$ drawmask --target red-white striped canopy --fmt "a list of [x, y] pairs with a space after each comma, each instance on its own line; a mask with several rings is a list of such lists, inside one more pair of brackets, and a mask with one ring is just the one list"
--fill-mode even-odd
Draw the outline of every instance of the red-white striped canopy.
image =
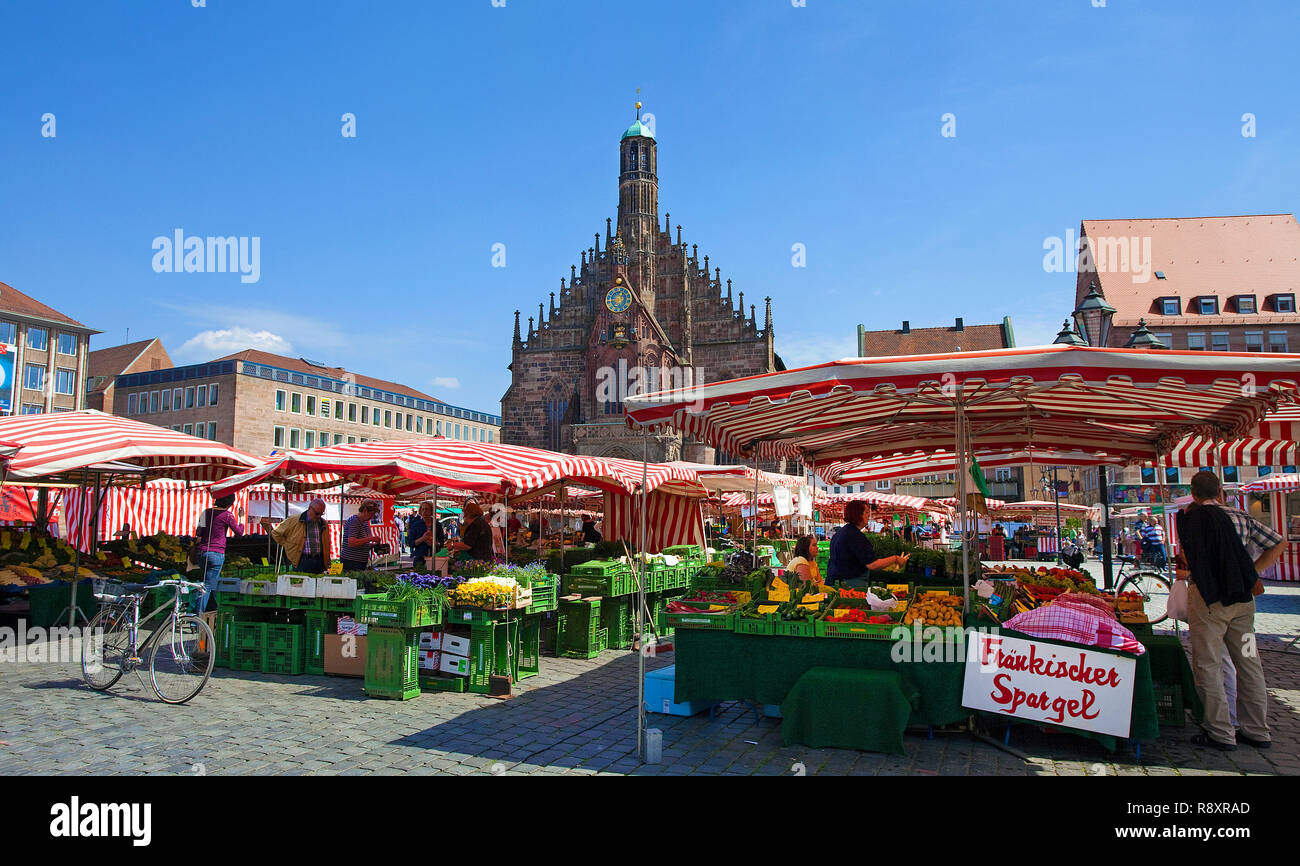
[[[214, 485], [214, 491], [227, 492], [269, 479], [326, 472], [396, 496], [418, 495], [434, 486], [456, 490], [514, 495], [534, 491], [563, 480], [595, 486], [605, 490], [628, 492], [640, 484], [641, 464], [630, 461], [615, 461], [500, 444], [432, 438], [413, 441], [397, 440], [342, 444], [302, 451], [285, 451], [253, 469]], [[662, 485], [682, 480], [671, 470], [657, 471], [652, 463], [649, 475]], [[635, 465], [635, 480], [628, 468]], [[627, 467], [610, 465], [625, 462]]]
[[904, 357], [846, 359], [815, 366], [627, 398], [629, 426], [677, 430], [730, 452], [767, 458], [792, 457], [820, 464], [852, 459], [868, 460], [901, 452], [954, 450], [958, 406], [964, 414], [971, 445], [976, 452], [1035, 448], [1084, 451], [1134, 459], [1153, 459], [1186, 435], [1200, 433], [1232, 438], [1248, 435], [1266, 411], [1280, 403], [1295, 401], [1300, 390], [1300, 369], [1293, 355], [1124, 349], [1054, 346]]
[[1240, 485], [1240, 490], [1248, 493], [1271, 492], [1291, 492], [1300, 489], [1300, 474], [1294, 473], [1274, 474], [1258, 480]]
[[1088, 506], [1064, 502], [1041, 501], [1032, 500], [1026, 501], [1005, 503], [997, 507], [990, 506], [990, 516], [996, 519], [1011, 519], [1017, 517], [1035, 517], [1047, 514], [1055, 514], [1058, 508], [1061, 514], [1068, 516], [1084, 516], [1090, 514], [1092, 509]]
[[224, 478], [259, 465], [260, 459], [224, 444], [94, 410], [0, 417], [0, 439], [20, 447], [9, 465], [9, 479], [14, 480], [43, 479], [104, 464], [125, 464], [145, 470], [151, 475], [177, 479], [210, 481]]
[[1265, 415], [1260, 421], [1254, 435], [1260, 438], [1276, 440], [1285, 440], [1293, 442], [1300, 442], [1300, 403], [1282, 405]]
[[[858, 460], [840, 461], [817, 467], [817, 473], [831, 484], [851, 484], [932, 474], [953, 473], [957, 472], [957, 458], [949, 451], [937, 451], [933, 453], [916, 452], [888, 456], [873, 460]], [[1076, 451], [1038, 451], [1017, 450], [996, 452], [976, 451], [976, 456], [981, 467], [987, 469], [1035, 464], [1042, 466], [1088, 467], [1106, 463], [1117, 464], [1125, 462], [1123, 458]]]
[[1294, 465], [1300, 452], [1300, 442], [1272, 439], [1246, 438], [1220, 442], [1198, 436], [1186, 437], [1177, 444], [1162, 461], [1162, 465], [1176, 467], [1243, 466], [1271, 466]]
[[[1004, 507], [1008, 504], [1004, 501], [988, 497], [985, 501], [986, 506], [991, 510]], [[957, 499], [953, 497], [934, 499], [933, 501], [945, 506], [955, 509], [957, 508]]]

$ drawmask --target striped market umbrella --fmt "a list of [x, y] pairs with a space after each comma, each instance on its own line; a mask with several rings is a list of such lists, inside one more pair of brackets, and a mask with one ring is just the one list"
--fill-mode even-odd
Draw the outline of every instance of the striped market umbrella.
[[224, 444], [94, 410], [77, 411], [0, 418], [0, 439], [19, 447], [9, 463], [8, 479], [12, 481], [71, 479], [74, 474], [100, 467], [109, 472], [131, 472], [191, 481], [215, 481], [260, 465], [260, 459]]
[[1300, 489], [1300, 474], [1294, 473], [1270, 475], [1252, 482], [1242, 484], [1239, 488], [1242, 492], [1251, 493], [1274, 492], [1292, 492]]

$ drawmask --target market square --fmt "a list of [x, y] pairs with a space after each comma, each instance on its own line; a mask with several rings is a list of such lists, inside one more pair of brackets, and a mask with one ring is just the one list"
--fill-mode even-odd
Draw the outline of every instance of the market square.
[[[33, 837], [171, 850], [188, 798], [163, 796], [201, 777], [236, 801], [361, 776], [396, 785], [479, 777], [896, 777], [900, 803], [915, 779], [958, 778], [944, 794], [1024, 797], [1022, 778], [1127, 776], [1090, 803], [1089, 838], [1265, 839], [1282, 827], [1262, 778], [1300, 775], [1300, 185], [1288, 64], [1294, 10], [1273, 0], [1224, 14], [1207, 4], [880, 4], [832, 0], [723, 0], [621, 8], [591, 0], [457, 0], [443, 4], [179, 2], [146, 10], [55, 3], [0, 11], [19, 68], [42, 70], [0, 102], [7, 199], [0, 235], [0, 774], [40, 786], [13, 817]], [[1139, 119], [1094, 96], [1123, 86], [1149, 109]], [[928, 812], [911, 809], [897, 827], [925, 826]], [[984, 834], [977, 808], [957, 818]]]

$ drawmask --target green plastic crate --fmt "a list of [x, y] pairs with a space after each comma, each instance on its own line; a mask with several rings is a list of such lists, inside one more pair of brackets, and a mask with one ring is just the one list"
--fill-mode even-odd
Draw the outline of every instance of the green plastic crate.
[[262, 672], [266, 663], [266, 653], [264, 647], [254, 648], [235, 648], [230, 649], [229, 666], [231, 670], [239, 671]]
[[775, 623], [773, 634], [780, 636], [805, 637], [816, 637], [816, 622], [809, 620], [779, 620]]
[[268, 649], [265, 653], [265, 659], [262, 672], [277, 674], [300, 675], [304, 672], [304, 661], [300, 650], [288, 651]]
[[533, 601], [526, 609], [527, 614], [535, 614], [552, 611], [557, 608], [559, 584], [554, 583], [543, 586], [533, 585]]
[[512, 683], [517, 681], [519, 621], [497, 622], [471, 627], [467, 691], [484, 694], [490, 691], [490, 681], [493, 676], [507, 676]]
[[518, 650], [517, 654], [518, 678], [522, 679], [537, 675], [540, 671], [540, 654], [541, 616], [527, 616], [520, 623], [518, 634]]
[[293, 596], [284, 596], [282, 599], [282, 606], [286, 609], [313, 612], [321, 610], [321, 599], [315, 598], [305, 598]]
[[326, 598], [318, 598], [319, 606], [320, 610], [327, 613], [337, 613], [351, 616], [355, 616], [356, 610], [356, 599]]
[[616, 597], [636, 592], [637, 588], [636, 575], [624, 566], [624, 570], [606, 575], [590, 575], [570, 574], [564, 578], [564, 595], [578, 594], [589, 596]]
[[324, 635], [336, 633], [337, 627], [338, 615], [322, 611], [314, 611], [306, 614], [303, 627], [303, 671], [308, 674], [324, 675], [323, 657]]
[[284, 597], [276, 595], [263, 595], [241, 594], [242, 605], [248, 607], [252, 607], [276, 609], [280, 609], [284, 608]]
[[1158, 724], [1163, 726], [1182, 727], [1186, 725], [1186, 709], [1181, 686], [1176, 684], [1157, 684], [1153, 685]]
[[608, 633], [607, 646], [612, 649], [630, 649], [634, 639], [634, 613], [635, 597], [624, 597], [616, 599], [609, 599], [602, 603], [601, 614], [601, 627]]
[[213, 665], [225, 668], [230, 667], [230, 657], [232, 633], [238, 616], [237, 609], [219, 609], [214, 637], [216, 641], [216, 655]]
[[735, 613], [706, 614], [686, 613], [667, 613], [666, 622], [668, 626], [674, 629], [681, 629], [690, 628], [706, 630], [719, 630], [730, 631], [734, 630], [735, 618]]
[[467, 625], [472, 627], [490, 624], [505, 618], [508, 613], [513, 615], [516, 611], [494, 610], [487, 610], [479, 608], [465, 608], [453, 607], [446, 616], [446, 623], [450, 625]]
[[602, 604], [599, 599], [584, 599], [576, 601], [560, 601], [559, 606], [557, 633], [557, 655], [581, 658], [594, 658], [608, 643], [608, 633], [601, 628], [601, 612]]
[[422, 691], [448, 692], [461, 693], [466, 691], [468, 678], [457, 676], [428, 675], [419, 677], [419, 686]]
[[212, 597], [219, 608], [228, 608], [241, 607], [245, 606], [243, 595], [237, 592], [221, 591], [212, 593]]
[[266, 625], [265, 640], [265, 673], [302, 674], [304, 667], [304, 626], [297, 624], [274, 623]]
[[587, 562], [573, 566], [570, 572], [571, 575], [586, 576], [606, 576], [621, 572], [629, 571], [628, 565], [618, 560], [592, 560]]
[[232, 628], [230, 645], [232, 649], [246, 650], [251, 649], [263, 649], [266, 644], [266, 637], [267, 623], [259, 622], [236, 621]]
[[388, 699], [405, 700], [418, 696], [420, 692], [418, 677], [418, 632], [410, 629], [373, 627], [368, 630], [366, 668], [364, 684], [365, 693], [369, 696]]
[[702, 561], [704, 554], [703, 549], [698, 545], [691, 544], [689, 545], [681, 545], [671, 546], [663, 549], [662, 553], [683, 559], [693, 561]]
[[414, 599], [395, 601], [387, 599], [384, 593], [358, 595], [356, 599], [356, 618], [359, 623], [389, 628], [415, 628], [441, 624], [443, 620], [442, 604], [423, 604]]

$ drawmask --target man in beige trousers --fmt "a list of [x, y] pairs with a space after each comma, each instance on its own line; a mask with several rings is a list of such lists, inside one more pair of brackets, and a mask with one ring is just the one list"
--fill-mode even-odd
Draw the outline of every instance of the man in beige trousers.
[[[1177, 523], [1179, 542], [1188, 570], [1179, 572], [1180, 579], [1188, 579], [1188, 618], [1195, 684], [1205, 706], [1204, 732], [1191, 739], [1197, 745], [1232, 752], [1240, 742], [1262, 749], [1272, 745], [1266, 720], [1267, 688], [1254, 636], [1255, 597], [1263, 588], [1257, 574], [1272, 566], [1285, 548], [1283, 537], [1238, 509], [1225, 507], [1219, 501], [1223, 485], [1213, 472], [1201, 471], [1191, 478], [1191, 489], [1195, 503], [1179, 513]], [[1223, 656], [1225, 647], [1237, 671], [1237, 712], [1240, 730], [1233, 729], [1224, 683]]]

